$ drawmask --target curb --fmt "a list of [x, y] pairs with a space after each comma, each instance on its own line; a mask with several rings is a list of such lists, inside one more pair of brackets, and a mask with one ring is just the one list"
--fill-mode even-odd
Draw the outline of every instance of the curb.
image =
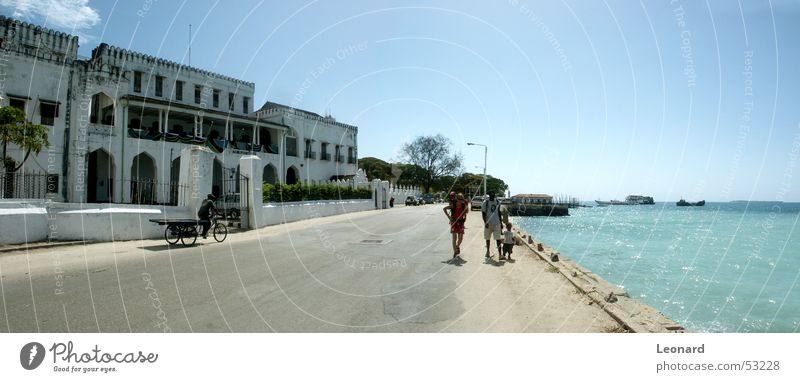
[[0, 254], [14, 252], [18, 252], [42, 249], [76, 245], [81, 245], [97, 243], [96, 241], [69, 241], [65, 242], [45, 242], [25, 244], [17, 244], [6, 246], [0, 247]]
[[[668, 318], [658, 310], [629, 296], [627, 292], [603, 279], [589, 270], [579, 265], [552, 248], [537, 240], [531, 235], [514, 227], [516, 237], [536, 255], [550, 266], [554, 268], [580, 291], [591, 300], [590, 304], [596, 304], [627, 330], [634, 333], [679, 333], [688, 331], [679, 324]], [[542, 250], [537, 249], [541, 246]]]

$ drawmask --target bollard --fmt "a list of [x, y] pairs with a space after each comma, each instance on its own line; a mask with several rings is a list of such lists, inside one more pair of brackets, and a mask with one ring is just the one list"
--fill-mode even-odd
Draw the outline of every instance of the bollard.
[[528, 237], [527, 240], [528, 238], [528, 244], [533, 244], [533, 240], [532, 237]]
[[558, 253], [556, 252], [557, 253], [552, 253], [550, 254], [550, 258], [551, 262], [558, 262], [559, 260]]
[[542, 244], [540, 243], [538, 243], [537, 246], [537, 250], [539, 251], [543, 251], [544, 249]]

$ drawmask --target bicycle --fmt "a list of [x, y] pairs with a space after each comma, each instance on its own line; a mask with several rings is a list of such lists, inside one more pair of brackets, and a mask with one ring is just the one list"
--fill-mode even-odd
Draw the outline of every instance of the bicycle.
[[[202, 231], [202, 224], [203, 220], [193, 219], [150, 219], [150, 221], [161, 225], [166, 225], [164, 237], [168, 244], [175, 245], [180, 241], [185, 246], [191, 246], [195, 244], [198, 236]], [[215, 216], [211, 218], [212, 225], [210, 231], [215, 241], [222, 242], [227, 238], [228, 232], [227, 227], [219, 221]]]

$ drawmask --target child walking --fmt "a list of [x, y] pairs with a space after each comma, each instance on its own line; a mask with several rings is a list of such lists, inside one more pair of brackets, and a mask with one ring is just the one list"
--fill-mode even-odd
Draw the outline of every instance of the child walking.
[[499, 259], [503, 259], [512, 260], [511, 255], [513, 251], [514, 241], [514, 235], [512, 231], [512, 225], [509, 221], [506, 224], [506, 229], [503, 233], [503, 243], [502, 254]]

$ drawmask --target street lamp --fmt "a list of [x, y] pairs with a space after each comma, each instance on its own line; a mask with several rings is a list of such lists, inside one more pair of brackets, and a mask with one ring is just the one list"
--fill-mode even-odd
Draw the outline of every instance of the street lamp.
[[480, 146], [484, 147], [484, 163], [483, 184], [483, 191], [484, 191], [483, 195], [486, 195], [487, 191], [486, 184], [486, 165], [488, 148], [487, 146], [483, 144], [475, 143], [468, 142], [467, 145], [470, 146]]

